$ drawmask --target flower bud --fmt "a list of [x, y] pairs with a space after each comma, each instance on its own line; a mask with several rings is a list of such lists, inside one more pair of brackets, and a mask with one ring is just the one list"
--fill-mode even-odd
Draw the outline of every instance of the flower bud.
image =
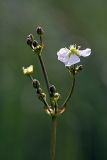
[[26, 41], [29, 46], [32, 46], [32, 40], [28, 38], [27, 37], [27, 41]]
[[32, 33], [31, 35], [30, 33], [27, 37], [27, 44], [31, 47], [32, 47], [33, 37]]
[[42, 89], [40, 88], [41, 87], [37, 88], [37, 94], [41, 94], [42, 93]]
[[83, 70], [83, 65], [80, 65], [78, 68], [79, 72], [81, 70]]
[[33, 35], [31, 34], [30, 33], [27, 37], [27, 38], [32, 40], [33, 42]]
[[38, 98], [42, 101], [44, 101], [45, 100], [46, 102], [46, 94], [42, 92], [42, 93], [38, 95]]
[[43, 30], [39, 25], [36, 30], [36, 31], [38, 35], [41, 35], [45, 32]]
[[53, 96], [56, 91], [56, 89], [54, 85], [51, 85], [49, 88], [50, 91], [50, 95]]
[[58, 101], [60, 97], [60, 94], [56, 92], [51, 98], [51, 102], [52, 106], [55, 106]]
[[33, 48], [37, 47], [38, 43], [35, 39], [32, 43], [32, 48]]
[[46, 94], [45, 93], [41, 93], [41, 96], [44, 98], [46, 98]]
[[38, 80], [34, 79], [32, 83], [34, 88], [38, 89], [40, 86], [40, 82]]
[[83, 65], [78, 65], [80, 66], [77, 66], [75, 70], [77, 71], [75, 72], [78, 72], [82, 70], [83, 70]]
[[60, 97], [60, 94], [56, 92], [54, 95], [54, 101], [58, 101]]

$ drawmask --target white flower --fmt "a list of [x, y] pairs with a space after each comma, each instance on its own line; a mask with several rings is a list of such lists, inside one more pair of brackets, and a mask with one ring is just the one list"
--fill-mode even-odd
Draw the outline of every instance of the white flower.
[[89, 48], [84, 49], [86, 50], [80, 50], [80, 49], [79, 45], [77, 49], [76, 46], [77, 45], [71, 45], [69, 49], [65, 48], [61, 48], [57, 53], [58, 59], [59, 60], [65, 64], [65, 66], [71, 66], [75, 64], [80, 62], [80, 57], [79, 59], [80, 56], [85, 57], [89, 56], [91, 53], [91, 49]]
[[30, 65], [30, 66], [26, 68], [22, 67], [23, 73], [26, 75], [31, 75], [33, 72], [33, 65]]

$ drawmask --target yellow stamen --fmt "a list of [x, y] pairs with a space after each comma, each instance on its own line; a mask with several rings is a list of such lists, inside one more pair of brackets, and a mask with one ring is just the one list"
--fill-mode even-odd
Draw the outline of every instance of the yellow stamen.
[[[78, 55], [76, 56], [80, 56], [77, 48], [76, 49], [76, 45], [72, 45], [71, 47], [70, 45], [69, 56], [73, 54]], [[79, 47], [78, 46], [78, 48], [79, 48]]]

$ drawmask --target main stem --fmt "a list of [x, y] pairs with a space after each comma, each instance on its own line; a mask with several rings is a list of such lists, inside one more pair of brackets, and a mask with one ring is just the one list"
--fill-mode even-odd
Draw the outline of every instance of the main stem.
[[49, 160], [55, 160], [56, 144], [56, 116], [55, 116], [53, 117], [52, 118], [52, 122], [51, 135], [51, 148], [50, 153], [51, 159]]

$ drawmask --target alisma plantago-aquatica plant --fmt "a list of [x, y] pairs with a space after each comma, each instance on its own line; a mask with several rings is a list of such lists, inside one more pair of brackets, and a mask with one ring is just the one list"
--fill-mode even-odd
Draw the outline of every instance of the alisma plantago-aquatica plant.
[[51, 137], [50, 156], [50, 160], [55, 160], [55, 156], [56, 140], [56, 123], [57, 119], [66, 109], [68, 102], [70, 99], [72, 95], [74, 90], [76, 77], [79, 72], [83, 69], [83, 66], [82, 65], [78, 65], [76, 64], [80, 62], [80, 57], [86, 57], [90, 55], [91, 53], [91, 49], [89, 48], [83, 49], [82, 51], [80, 46], [76, 46], [76, 44], [72, 45], [71, 44], [69, 48], [62, 48], [57, 52], [58, 60], [64, 63], [65, 67], [68, 71], [70, 75], [70, 77], [72, 81], [69, 92], [62, 105], [59, 105], [58, 100], [59, 102], [60, 97], [60, 93], [57, 92], [56, 87], [52, 84], [50, 83], [47, 72], [45, 66], [42, 56], [42, 52], [44, 48], [44, 43], [42, 37], [44, 33], [43, 29], [39, 26], [38, 26], [36, 30], [36, 34], [38, 35], [39, 41], [36, 40], [32, 34], [29, 34], [27, 37], [27, 43], [31, 48], [33, 52], [37, 57], [40, 63], [42, 71], [43, 71], [44, 79], [46, 83], [47, 91], [50, 100], [48, 103], [46, 93], [44, 93], [41, 87], [41, 85], [38, 79], [34, 79], [32, 75], [33, 73], [33, 65], [29, 65], [31, 66], [27, 67], [28, 68], [22, 67], [24, 75], [27, 75], [31, 79], [33, 87], [35, 88], [37, 95], [39, 99], [43, 104], [44, 110], [50, 117], [52, 121]]

